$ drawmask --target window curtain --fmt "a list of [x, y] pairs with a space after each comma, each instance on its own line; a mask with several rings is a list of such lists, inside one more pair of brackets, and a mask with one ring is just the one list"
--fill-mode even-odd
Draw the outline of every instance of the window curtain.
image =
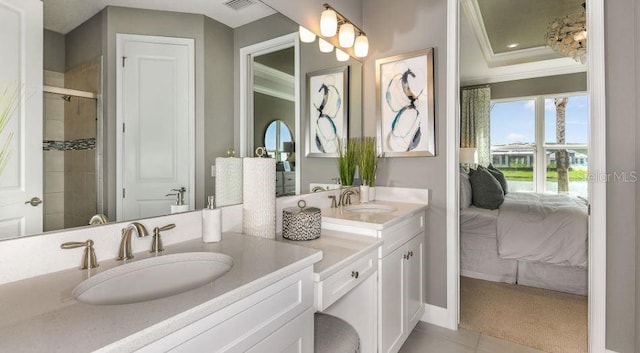
[[487, 85], [482, 87], [477, 87], [463, 88], [461, 96], [461, 147], [475, 147], [477, 150], [478, 164], [485, 166], [491, 163], [490, 148], [490, 115], [491, 105], [490, 101], [491, 97], [490, 89]]

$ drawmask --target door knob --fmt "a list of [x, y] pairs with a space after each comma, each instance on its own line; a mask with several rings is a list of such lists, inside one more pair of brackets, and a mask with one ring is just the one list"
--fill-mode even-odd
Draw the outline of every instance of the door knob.
[[38, 206], [39, 205], [43, 202], [40, 198], [36, 197], [34, 197], [29, 200], [25, 202], [25, 204], [29, 204], [34, 207]]

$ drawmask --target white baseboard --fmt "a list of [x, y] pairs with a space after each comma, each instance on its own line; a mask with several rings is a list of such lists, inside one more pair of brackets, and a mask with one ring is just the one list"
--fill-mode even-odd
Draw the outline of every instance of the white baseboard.
[[454, 329], [456, 328], [449, 327], [448, 310], [444, 308], [437, 306], [424, 303], [425, 311], [421, 319], [421, 321], [434, 325], [449, 329]]
[[605, 352], [606, 353], [618, 353], [618, 352], [611, 350], [606, 349]]

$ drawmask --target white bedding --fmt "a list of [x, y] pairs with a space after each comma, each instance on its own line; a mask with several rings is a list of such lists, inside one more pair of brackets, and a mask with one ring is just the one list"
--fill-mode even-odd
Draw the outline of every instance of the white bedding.
[[471, 206], [471, 207], [462, 209], [460, 215], [460, 226], [461, 231], [467, 234], [478, 235], [494, 238], [497, 236], [497, 221], [499, 210], [491, 210]]
[[498, 251], [500, 258], [568, 266], [576, 266], [583, 267], [587, 265], [587, 209], [586, 202], [582, 199], [565, 195], [526, 193], [513, 193], [506, 194], [505, 200], [499, 210], [497, 221]]

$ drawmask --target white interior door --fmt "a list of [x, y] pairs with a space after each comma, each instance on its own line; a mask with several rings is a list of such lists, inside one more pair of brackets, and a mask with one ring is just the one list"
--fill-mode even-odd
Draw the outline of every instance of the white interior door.
[[118, 160], [121, 195], [117, 219], [122, 220], [153, 216], [170, 213], [170, 204], [175, 203], [175, 197], [166, 196], [171, 190], [186, 187], [188, 192], [186, 199], [190, 209], [194, 208], [193, 188], [195, 158], [193, 133], [194, 113], [193, 39], [124, 35], [118, 34], [118, 118], [121, 127]]
[[[5, 90], [18, 92], [16, 109], [0, 133], [0, 150], [5, 150], [4, 167], [0, 172], [0, 239], [42, 232], [43, 207], [40, 201], [43, 197], [42, 158], [42, 120], [43, 31], [43, 6], [41, 0], [0, 0], [0, 41], [3, 53], [0, 66], [0, 95]], [[0, 111], [6, 107], [7, 99], [0, 101]], [[34, 198], [33, 206], [25, 202]]]

